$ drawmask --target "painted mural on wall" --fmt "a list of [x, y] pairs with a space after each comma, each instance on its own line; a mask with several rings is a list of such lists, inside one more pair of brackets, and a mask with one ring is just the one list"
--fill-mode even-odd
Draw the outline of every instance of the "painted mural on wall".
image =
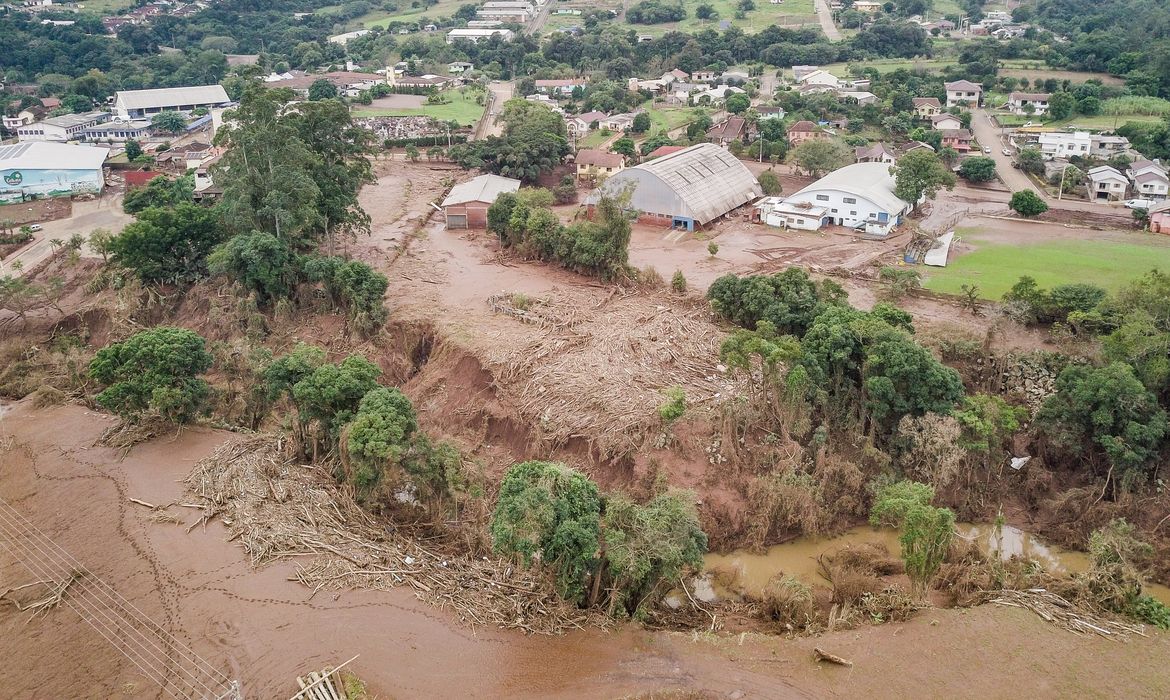
[[104, 184], [100, 170], [86, 170], [6, 169], [0, 171], [0, 202], [9, 203], [33, 195], [44, 197], [68, 196], [85, 193], [99, 193]]

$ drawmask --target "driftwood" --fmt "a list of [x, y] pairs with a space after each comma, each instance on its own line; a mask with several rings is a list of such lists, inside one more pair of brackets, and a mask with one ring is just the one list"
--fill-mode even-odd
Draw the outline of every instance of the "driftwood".
[[848, 667], [853, 667], [853, 662], [842, 657], [824, 651], [817, 646], [814, 650], [814, 657], [817, 662], [826, 662]]
[[1025, 590], [1010, 590], [990, 591], [985, 594], [987, 602], [1000, 606], [1021, 608], [1029, 610], [1046, 621], [1078, 634], [1095, 634], [1109, 639], [1120, 640], [1131, 634], [1146, 636], [1144, 626], [1120, 622], [1103, 618], [1046, 589], [1038, 588]]

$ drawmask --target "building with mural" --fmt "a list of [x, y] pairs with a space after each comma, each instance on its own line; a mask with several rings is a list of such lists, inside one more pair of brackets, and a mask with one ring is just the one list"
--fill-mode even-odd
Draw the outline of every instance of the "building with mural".
[[30, 198], [66, 196], [85, 193], [99, 194], [104, 186], [103, 164], [109, 152], [108, 148], [41, 142], [28, 142], [0, 147], [0, 202], [6, 203], [23, 201]]

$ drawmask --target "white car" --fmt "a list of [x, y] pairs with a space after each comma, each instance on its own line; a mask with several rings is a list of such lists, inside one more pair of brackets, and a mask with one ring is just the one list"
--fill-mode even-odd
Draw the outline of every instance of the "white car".
[[1132, 199], [1124, 201], [1124, 206], [1130, 209], [1149, 209], [1155, 205], [1156, 201], [1145, 199]]
[[1003, 148], [1005, 149], [1002, 149], [1002, 154], [1005, 156], [1009, 156], [1009, 158], [1012, 154], [1011, 150], [1007, 148]]
[[42, 226], [39, 224], [32, 224], [27, 227], [30, 232], [38, 232], [42, 230]]
[[992, 150], [990, 146], [985, 146], [982, 151], [986, 154], [991, 154]]

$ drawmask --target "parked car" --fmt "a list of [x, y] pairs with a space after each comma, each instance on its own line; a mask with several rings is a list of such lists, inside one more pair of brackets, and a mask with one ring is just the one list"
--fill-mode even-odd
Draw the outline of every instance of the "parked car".
[[41, 231], [43, 227], [39, 224], [32, 224], [28, 226], [28, 230], [35, 233]]
[[1007, 148], [1003, 148], [1005, 149], [1002, 149], [1002, 154], [1010, 157], [1012, 154], [1011, 150]]
[[1149, 209], [1157, 203], [1153, 200], [1145, 199], [1132, 199], [1124, 201], [1124, 206], [1130, 209]]
[[990, 146], [986, 146], [982, 149], [985, 154], [989, 154], [993, 152]]

